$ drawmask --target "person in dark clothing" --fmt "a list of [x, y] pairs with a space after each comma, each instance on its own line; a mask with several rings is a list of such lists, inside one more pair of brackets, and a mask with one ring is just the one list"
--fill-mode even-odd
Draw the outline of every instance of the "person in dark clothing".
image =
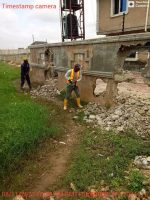
[[26, 80], [28, 84], [30, 91], [31, 89], [31, 84], [29, 74], [30, 70], [30, 66], [27, 59], [25, 59], [23, 63], [21, 65], [21, 88], [22, 90], [25, 82], [25, 80]]

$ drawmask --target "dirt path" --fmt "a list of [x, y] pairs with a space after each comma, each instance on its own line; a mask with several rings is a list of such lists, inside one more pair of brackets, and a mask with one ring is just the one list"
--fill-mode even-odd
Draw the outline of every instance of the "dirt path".
[[45, 160], [45, 165], [50, 165], [51, 167], [51, 169], [50, 170], [45, 172], [43, 170], [42, 174], [39, 174], [39, 177], [38, 182], [35, 182], [30, 190], [31, 191], [40, 191], [42, 192], [48, 190], [46, 189], [51, 187], [50, 186], [57, 182], [58, 178], [61, 176], [63, 176], [66, 170], [68, 161], [69, 161], [71, 152], [72, 152], [73, 148], [77, 141], [77, 136], [81, 128], [72, 121], [69, 122], [70, 129], [69, 127], [68, 133], [62, 141], [60, 141], [55, 151], [56, 152], [50, 152]]

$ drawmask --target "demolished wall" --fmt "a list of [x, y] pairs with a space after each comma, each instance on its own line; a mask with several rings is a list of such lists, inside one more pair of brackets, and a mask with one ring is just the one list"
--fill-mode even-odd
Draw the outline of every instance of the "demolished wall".
[[[54, 55], [51, 61], [58, 73], [58, 88], [61, 90], [65, 85], [64, 73], [69, 69], [72, 68], [75, 63], [80, 63], [82, 66], [83, 75], [83, 79], [79, 86], [81, 93], [81, 98], [86, 101], [90, 101], [91, 100], [96, 102], [109, 103], [113, 102], [118, 90], [118, 84], [124, 82], [130, 82], [134, 79], [134, 74], [130, 73], [131, 78], [125, 68], [124, 70], [124, 63], [126, 58], [133, 52], [138, 51], [140, 52], [145, 51], [149, 52], [150, 46], [150, 35], [147, 33], [134, 35], [134, 34], [118, 36], [109, 37], [97, 39], [81, 41], [77, 41], [61, 43], [48, 44], [44, 45], [38, 45], [30, 46], [31, 58], [31, 63], [33, 68], [44, 73], [46, 64], [45, 57], [45, 52], [47, 48]], [[149, 84], [150, 78], [150, 61], [148, 61], [146, 67], [144, 66], [140, 72], [145, 84]], [[99, 81], [100, 86], [97, 85]], [[99, 89], [95, 88], [99, 86]], [[43, 78], [42, 82], [45, 80]], [[130, 69], [130, 66], [127, 67]]]

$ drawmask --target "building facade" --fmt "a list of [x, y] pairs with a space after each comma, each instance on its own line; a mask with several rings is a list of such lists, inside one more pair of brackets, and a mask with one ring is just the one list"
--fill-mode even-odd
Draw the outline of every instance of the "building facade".
[[150, 31], [150, 11], [149, 0], [120, 0], [97, 0], [97, 34], [112, 35], [122, 34], [137, 33], [141, 32]]

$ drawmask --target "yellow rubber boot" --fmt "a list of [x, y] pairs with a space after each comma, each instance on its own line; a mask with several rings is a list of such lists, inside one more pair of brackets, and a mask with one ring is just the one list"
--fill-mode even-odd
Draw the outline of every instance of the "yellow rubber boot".
[[79, 108], [83, 108], [83, 107], [80, 103], [80, 98], [75, 99], [77, 100], [77, 105]]
[[64, 99], [64, 110], [68, 110], [67, 109], [68, 100], [66, 99]]

